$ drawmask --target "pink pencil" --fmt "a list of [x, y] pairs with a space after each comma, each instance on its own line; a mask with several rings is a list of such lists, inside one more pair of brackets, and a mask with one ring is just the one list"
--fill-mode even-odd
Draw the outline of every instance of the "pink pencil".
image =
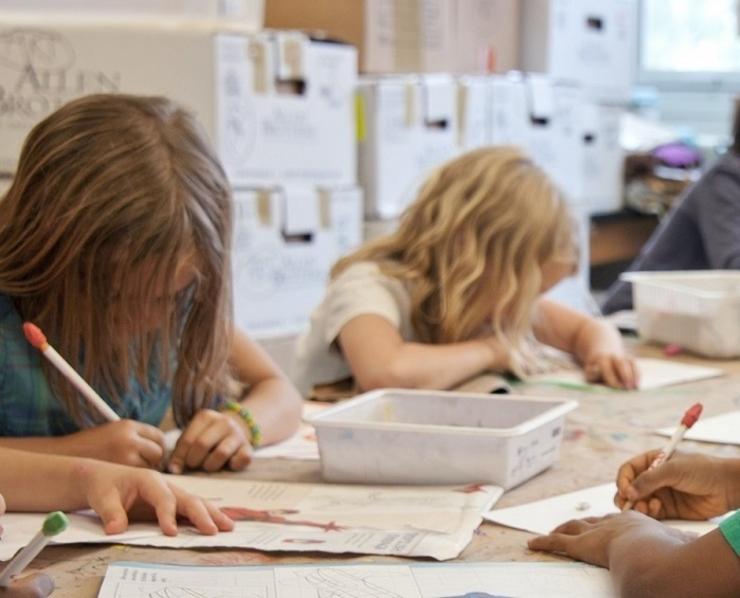
[[72, 384], [107, 421], [119, 421], [120, 417], [112, 409], [95, 391], [56, 351], [48, 342], [41, 329], [32, 323], [26, 321], [23, 325], [24, 333], [30, 344], [39, 349], [42, 353]]
[[[662, 464], [670, 458], [687, 431], [694, 425], [699, 418], [703, 409], [702, 404], [698, 403], [688, 409], [681, 420], [679, 427], [676, 428], [669, 442], [660, 452], [650, 465], [648, 470], [654, 469]], [[627, 501], [622, 508], [622, 512], [632, 509], [633, 505], [632, 501]]]

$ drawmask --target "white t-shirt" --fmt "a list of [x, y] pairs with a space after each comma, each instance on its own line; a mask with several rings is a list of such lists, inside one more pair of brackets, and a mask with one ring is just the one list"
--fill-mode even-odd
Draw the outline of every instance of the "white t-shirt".
[[345, 270], [329, 284], [323, 302], [313, 311], [309, 330], [300, 337], [297, 342], [291, 377], [303, 396], [308, 396], [315, 385], [332, 383], [349, 378], [353, 375], [336, 342], [342, 328], [355, 317], [366, 314], [383, 316], [396, 327], [404, 341], [411, 342], [416, 340], [410, 317], [410, 295], [405, 283], [398, 279], [383, 275], [375, 262], [358, 262]]

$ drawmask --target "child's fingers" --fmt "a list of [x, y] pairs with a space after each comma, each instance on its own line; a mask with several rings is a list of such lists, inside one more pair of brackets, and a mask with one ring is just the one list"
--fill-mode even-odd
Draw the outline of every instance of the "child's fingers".
[[590, 525], [588, 522], [582, 519], [572, 519], [560, 525], [553, 530], [552, 530], [551, 534], [555, 534], [578, 535], [587, 530]]
[[621, 387], [621, 383], [616, 370], [615, 365], [612, 360], [607, 358], [602, 361], [601, 366], [601, 377], [605, 384], [613, 388]]
[[619, 494], [626, 499], [629, 499], [628, 492], [632, 485], [633, 481], [637, 478], [639, 474], [647, 470], [660, 451], [661, 450], [652, 450], [636, 456], [621, 465], [618, 471], [616, 482]]
[[218, 444], [208, 455], [202, 466], [205, 471], [212, 472], [221, 470], [240, 448], [244, 442], [244, 439], [235, 434], [230, 434], [223, 438]]
[[154, 509], [158, 523], [165, 535], [172, 536], [177, 535], [177, 525], [176, 518], [178, 506], [176, 496], [173, 492], [172, 487], [163, 480], [165, 479], [158, 475], [156, 480], [147, 483], [143, 483], [140, 487], [140, 495], [143, 501], [150, 505]]
[[179, 474], [183, 472], [186, 462], [186, 458], [190, 451], [192, 446], [204, 429], [211, 424], [203, 418], [199, 418], [200, 412], [193, 419], [181, 435], [170, 458], [168, 469], [172, 474]]
[[219, 529], [203, 500], [187, 493], [177, 491], [177, 512], [188, 519], [202, 534], [211, 535], [218, 533]]
[[550, 552], [567, 553], [569, 544], [571, 540], [571, 536], [554, 532], [544, 536], [539, 536], [528, 541], [528, 549], [544, 551]]
[[137, 443], [137, 448], [139, 456], [143, 459], [147, 467], [158, 469], [164, 456], [164, 450], [160, 445], [148, 438], [140, 437]]
[[164, 451], [165, 449], [165, 435], [159, 428], [146, 424], [140, 424], [137, 431], [139, 435], [155, 443]]
[[240, 471], [246, 468], [251, 463], [253, 452], [252, 446], [245, 442], [231, 458], [229, 464], [230, 469], [234, 471]]
[[90, 507], [99, 515], [106, 534], [116, 534], [124, 532], [128, 526], [128, 516], [117, 488], [110, 488], [101, 496], [96, 496], [90, 497]]
[[630, 359], [619, 357], [613, 357], [613, 366], [621, 383], [620, 386], [626, 389], [631, 389], [635, 388], [635, 384], [633, 371]]
[[185, 458], [186, 465], [191, 469], [202, 468], [206, 459], [209, 455], [219, 444], [224, 437], [228, 434], [229, 428], [222, 423], [217, 421], [209, 423], [211, 424], [203, 430], [191, 445], [189, 450]]
[[212, 519], [220, 531], [232, 531], [234, 528], [234, 521], [227, 515], [212, 503], [206, 500], [204, 503]]

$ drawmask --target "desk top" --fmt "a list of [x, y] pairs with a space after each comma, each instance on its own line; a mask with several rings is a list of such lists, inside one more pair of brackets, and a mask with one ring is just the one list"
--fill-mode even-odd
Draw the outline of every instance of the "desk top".
[[[501, 508], [612, 481], [620, 464], [633, 455], [662, 445], [664, 440], [651, 433], [656, 428], [674, 425], [687, 404], [699, 398], [705, 406], [705, 417], [740, 409], [740, 361], [709, 362], [681, 355], [674, 360], [720, 367], [728, 373], [725, 377], [657, 390], [627, 393], [578, 391], [543, 386], [517, 389], [518, 394], [558, 396], [566, 396], [579, 400], [579, 408], [569, 415], [559, 462], [548, 470], [504, 495], [496, 505]], [[53, 596], [82, 598], [96, 596], [109, 562], [121, 560], [199, 565], [227, 565], [303, 563], [320, 561], [355, 562], [404, 561], [395, 557], [323, 555], [312, 553], [265, 553], [242, 549], [175, 550], [128, 546], [101, 546], [82, 545], [45, 548], [29, 569], [43, 570], [54, 577], [57, 589]], [[527, 550], [526, 541], [532, 534], [484, 522], [458, 561], [547, 561], [559, 558]], [[216, 474], [232, 478], [303, 482], [321, 481], [318, 461], [256, 460], [246, 472]], [[683, 448], [724, 456], [740, 457], [740, 447], [684, 441]], [[636, 344], [634, 353], [646, 357], [663, 357], [657, 348]]]

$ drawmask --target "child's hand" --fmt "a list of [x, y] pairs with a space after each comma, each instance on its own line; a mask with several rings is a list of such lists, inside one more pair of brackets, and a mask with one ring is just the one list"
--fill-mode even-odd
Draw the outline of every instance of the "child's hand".
[[51, 577], [38, 573], [36, 574], [13, 580], [9, 587], [5, 588], [0, 588], [0, 598], [44, 598], [52, 594], [54, 590], [54, 583]]
[[161, 473], [103, 463], [86, 462], [79, 466], [79, 476], [86, 503], [99, 514], [106, 533], [111, 534], [123, 533], [128, 525], [130, 515], [132, 519], [151, 519], [154, 515], [165, 535], [177, 535], [177, 516], [185, 516], [201, 533], [210, 535], [233, 529], [233, 521], [212, 504], [183, 490], [170, 482]]
[[185, 468], [194, 469], [200, 468], [210, 472], [219, 471], [227, 465], [232, 470], [239, 471], [247, 467], [251, 460], [253, 450], [249, 440], [247, 428], [237, 414], [230, 414], [206, 409], [197, 413], [180, 437], [170, 459], [168, 468], [171, 473], [180, 474]]
[[618, 493], [615, 497], [615, 504], [621, 508], [628, 500], [633, 502], [635, 510], [659, 519], [668, 518], [703, 520], [723, 514], [739, 506], [735, 497], [740, 497], [740, 482], [735, 482], [736, 487], [732, 487], [732, 480], [739, 480], [738, 473], [733, 474], [732, 467], [739, 471], [738, 460], [720, 459], [698, 454], [675, 453], [666, 463], [648, 471], [649, 467], [660, 451], [654, 450], [635, 457], [621, 466], [617, 476]]
[[618, 354], [604, 353], [595, 355], [587, 360], [584, 364], [584, 368], [586, 380], [590, 382], [602, 382], [611, 387], [625, 389], [637, 389], [639, 384], [639, 375], [635, 361], [631, 356]]
[[159, 469], [164, 456], [165, 446], [164, 432], [153, 426], [132, 420], [125, 419], [120, 421], [111, 422], [80, 431], [65, 437], [65, 441], [72, 445], [69, 450], [69, 454], [137, 467], [145, 467]]
[[612, 542], [624, 534], [636, 533], [662, 536], [671, 543], [686, 542], [692, 539], [690, 535], [668, 527], [639, 513], [630, 511], [616, 515], [610, 515], [600, 518], [590, 518], [569, 521], [559, 526], [548, 535], [536, 537], [528, 542], [528, 547], [533, 550], [561, 553], [578, 560], [602, 567], [609, 567], [609, 549]]

